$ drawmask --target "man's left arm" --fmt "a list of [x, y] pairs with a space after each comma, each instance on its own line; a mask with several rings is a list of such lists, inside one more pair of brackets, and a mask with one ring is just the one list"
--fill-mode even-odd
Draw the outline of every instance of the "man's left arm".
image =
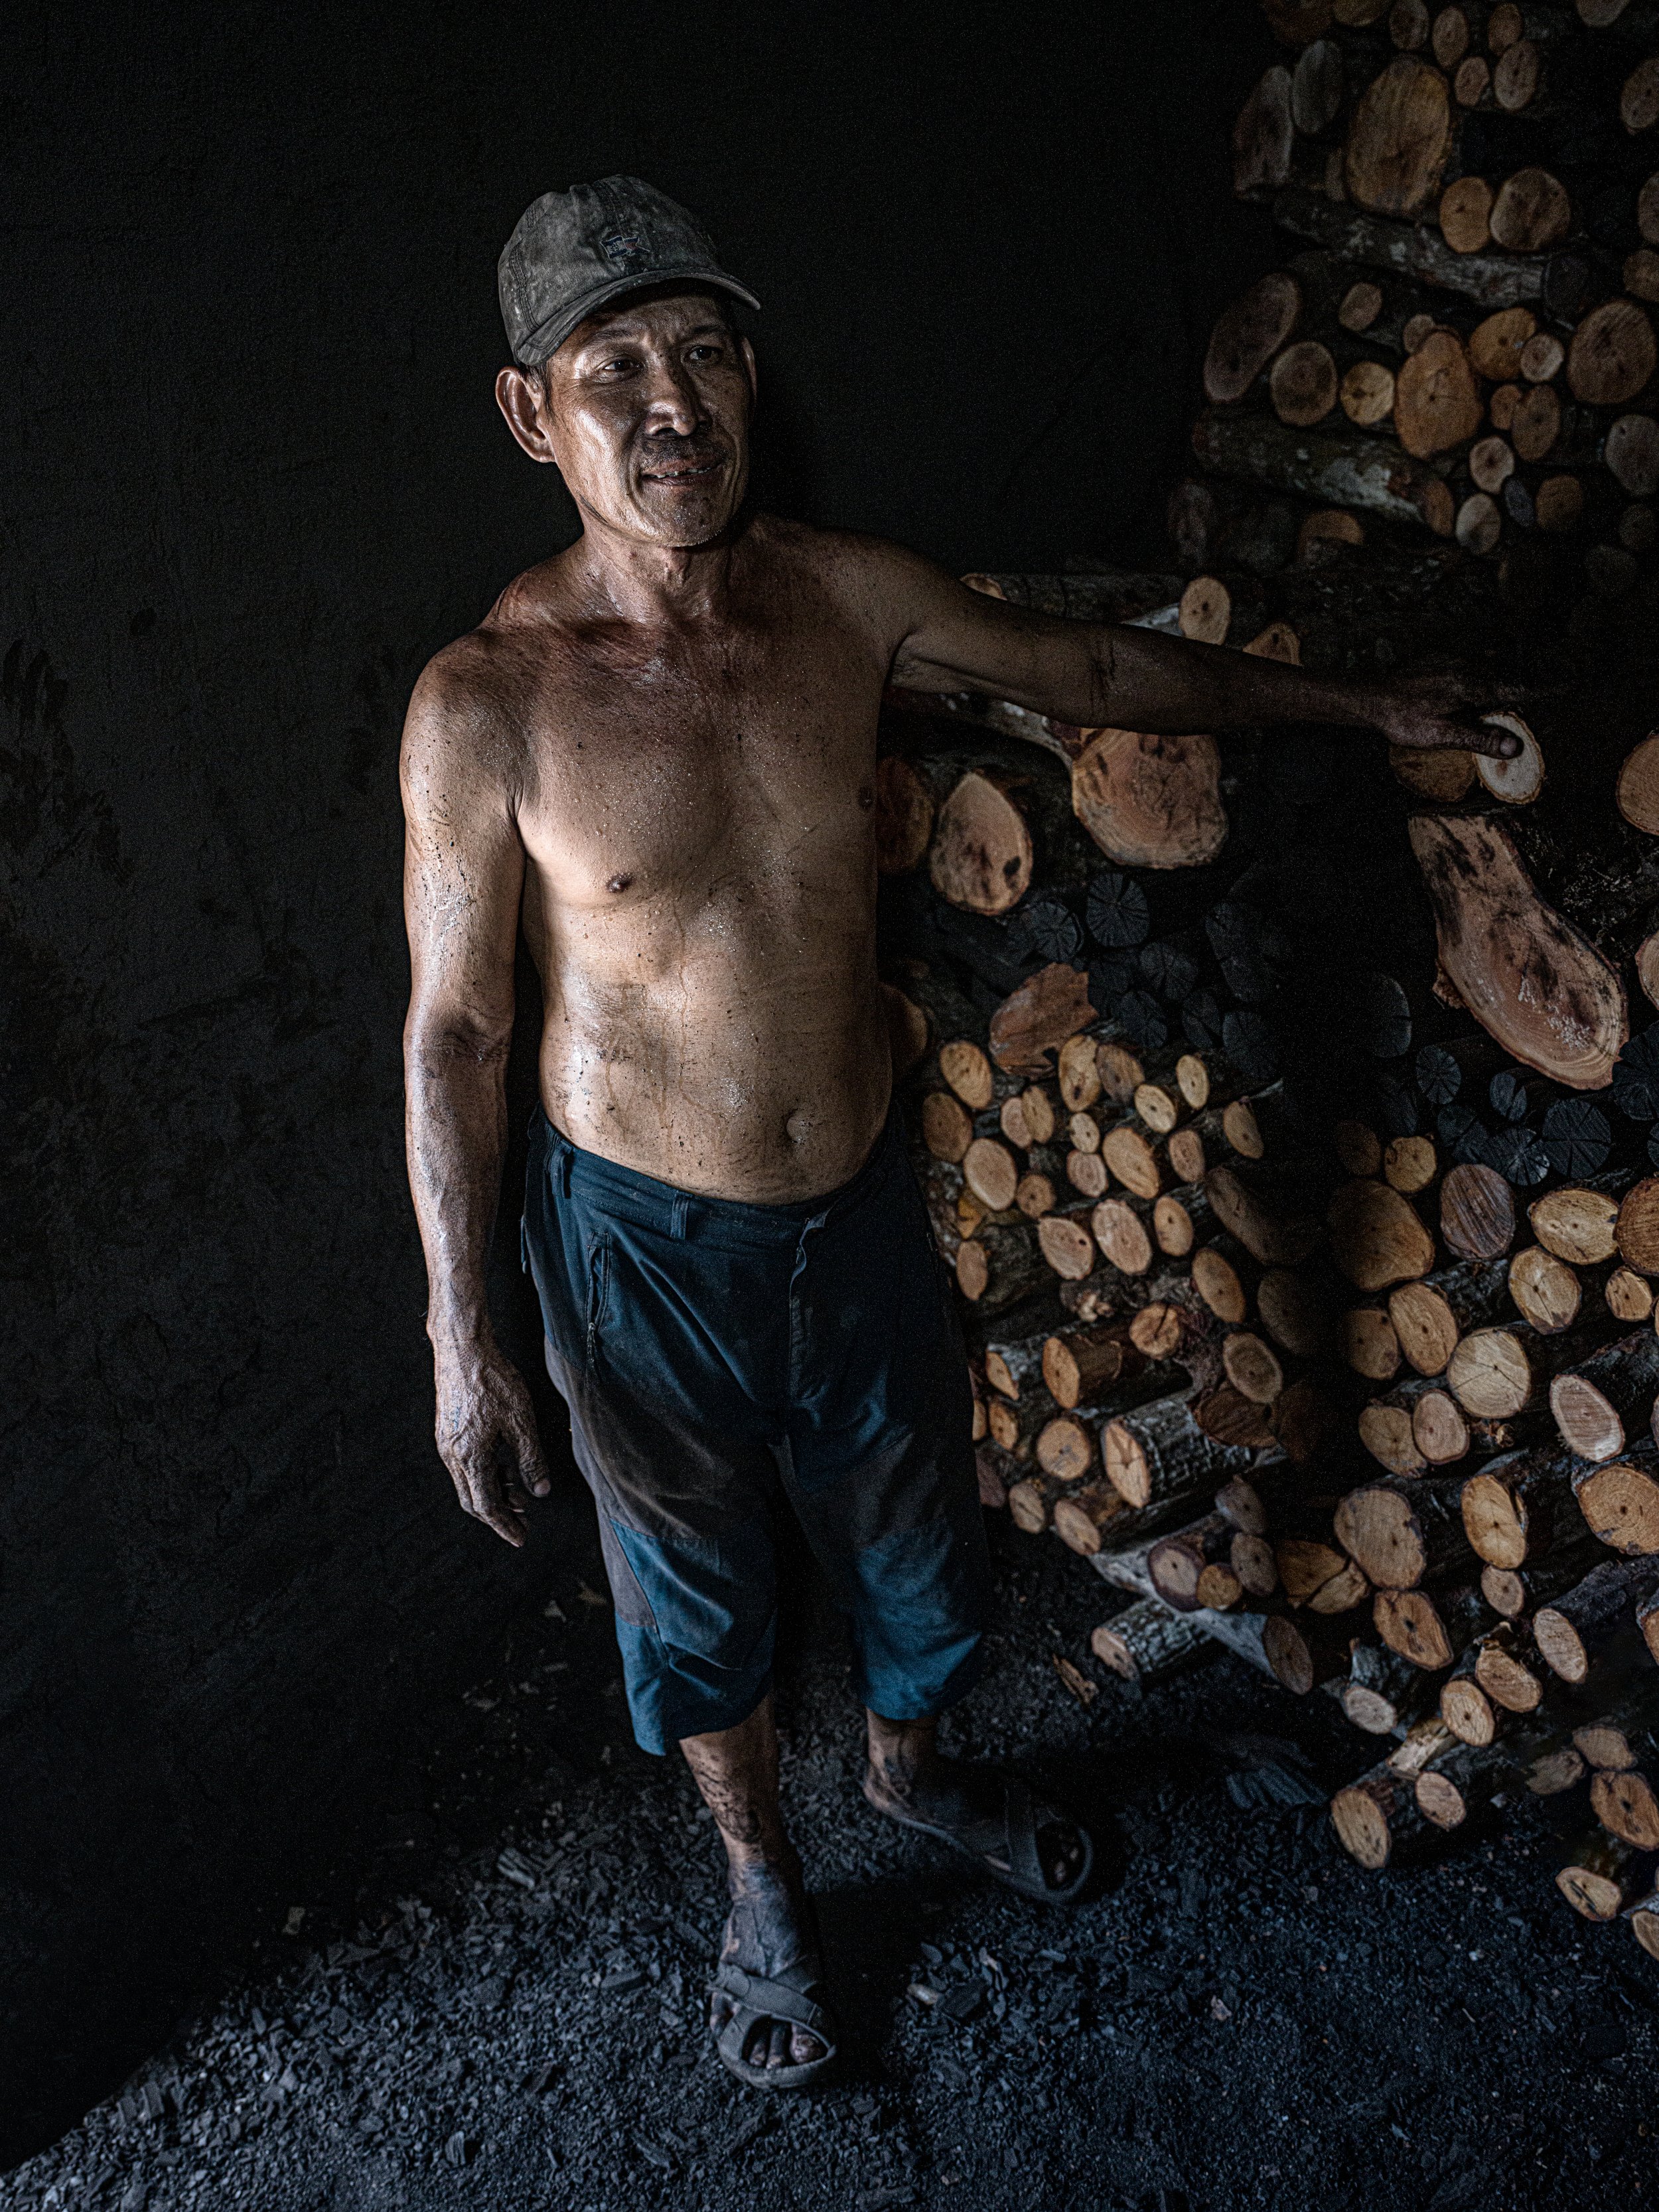
[[879, 589], [901, 631], [890, 678], [896, 686], [927, 692], [979, 690], [1073, 725], [1177, 733], [1255, 724], [1314, 723], [1375, 730], [1396, 744], [1424, 749], [1459, 748], [1498, 757], [1512, 757], [1520, 743], [1510, 733], [1457, 717], [1481, 702], [1491, 706], [1502, 690], [1451, 675], [1392, 684], [1346, 682], [1234, 650], [1120, 625], [1070, 621], [1014, 607], [963, 586], [934, 565], [895, 547], [882, 547]]

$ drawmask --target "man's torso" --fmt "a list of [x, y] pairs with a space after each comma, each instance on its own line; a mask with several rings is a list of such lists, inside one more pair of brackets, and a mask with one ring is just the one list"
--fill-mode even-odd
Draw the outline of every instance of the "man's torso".
[[517, 821], [526, 858], [522, 926], [544, 985], [540, 1091], [549, 1118], [580, 1146], [690, 1190], [764, 1203], [812, 1195], [845, 1182], [869, 1153], [886, 1110], [891, 1069], [874, 968], [876, 717], [893, 647], [869, 611], [852, 542], [762, 517], [744, 534], [719, 615], [650, 630], [589, 613], [575, 602], [554, 562], [512, 586], [481, 630], [452, 653], [477, 679], [517, 774]]

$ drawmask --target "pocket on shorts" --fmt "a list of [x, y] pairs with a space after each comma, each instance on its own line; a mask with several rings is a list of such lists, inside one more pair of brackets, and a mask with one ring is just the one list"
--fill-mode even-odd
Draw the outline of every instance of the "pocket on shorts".
[[602, 1233], [594, 1238], [589, 1249], [586, 1335], [586, 1362], [590, 1369], [596, 1367], [600, 1335], [608, 1318], [611, 1269], [611, 1245], [609, 1237]]

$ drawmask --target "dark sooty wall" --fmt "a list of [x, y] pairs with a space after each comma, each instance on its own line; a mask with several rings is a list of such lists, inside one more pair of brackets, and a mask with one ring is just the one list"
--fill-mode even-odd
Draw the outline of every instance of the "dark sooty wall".
[[398, 907], [397, 732], [417, 669], [570, 526], [557, 486], [518, 457], [495, 412], [494, 256], [522, 205], [548, 185], [618, 169], [643, 173], [697, 207], [760, 294], [769, 495], [802, 514], [896, 534], [957, 566], [1049, 567], [1078, 552], [1133, 558], [1158, 547], [1162, 495], [1178, 466], [1200, 335], [1219, 300], [1267, 261], [1265, 222], [1231, 209], [1222, 165], [1228, 119], [1262, 60], [1262, 36], [1229, 5], [968, 7], [859, 27], [838, 9], [657, 10], [626, 5], [323, 16], [216, 9], [70, 15], [36, 2], [5, 33], [4, 728], [0, 736], [3, 901], [7, 1513], [0, 1639], [6, 1802], [0, 1892], [9, 2151], [38, 2142], [124, 2069], [174, 2005], [410, 1783], [415, 1756], [513, 1611], [540, 1598], [583, 1504], [572, 1488], [520, 1558], [458, 1516], [431, 1446], [419, 1259], [402, 1179], [397, 1040], [407, 981]]

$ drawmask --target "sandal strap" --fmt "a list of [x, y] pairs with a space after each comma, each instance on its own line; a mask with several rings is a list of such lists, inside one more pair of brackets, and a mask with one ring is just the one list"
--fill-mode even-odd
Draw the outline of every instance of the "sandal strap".
[[718, 1967], [714, 1986], [740, 2006], [749, 2015], [747, 2025], [760, 2018], [777, 2019], [803, 2027], [829, 2046], [833, 2039], [828, 2033], [829, 2015], [823, 2006], [806, 1995], [805, 1990], [820, 1979], [822, 1972], [815, 1960], [794, 1961], [774, 1977], [759, 1976], [727, 1961]]
[[1037, 1849], [1036, 1807], [1030, 1790], [1024, 1783], [1011, 1779], [1005, 1786], [1004, 1814], [1010, 1875], [1041, 1894], [1048, 1886]]

